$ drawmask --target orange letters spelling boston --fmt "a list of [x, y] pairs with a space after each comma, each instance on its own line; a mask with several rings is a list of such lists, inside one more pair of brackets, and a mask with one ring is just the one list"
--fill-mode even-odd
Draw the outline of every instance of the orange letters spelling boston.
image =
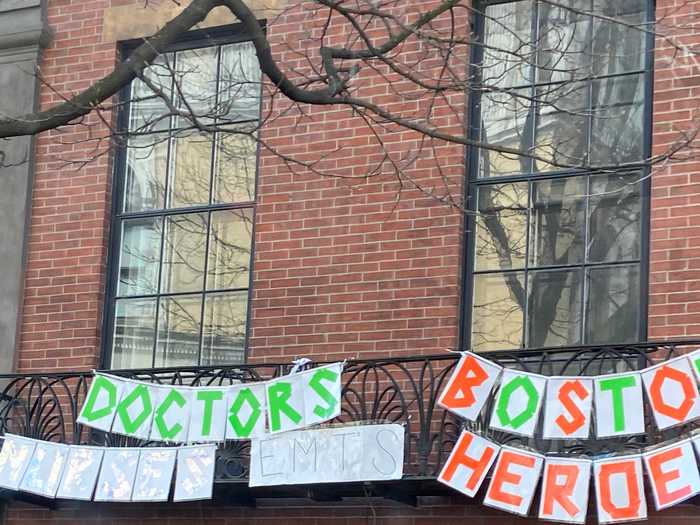
[[[592, 426], [596, 429], [595, 437], [604, 438], [645, 433], [643, 394], [660, 430], [700, 419], [700, 396], [698, 392], [700, 377], [700, 350], [692, 354], [657, 364], [644, 370], [592, 377], [548, 377], [501, 367], [479, 356], [464, 352], [439, 400], [440, 405], [469, 421], [489, 417], [489, 427], [515, 434], [534, 436], [541, 418], [543, 438], [553, 440], [590, 439]], [[523, 516], [528, 514], [541, 476], [542, 480], [538, 513], [539, 519], [567, 523], [586, 523], [590, 481], [593, 476], [599, 524], [647, 519], [647, 511], [642, 471], [647, 473], [656, 509], [660, 510], [679, 503], [700, 493], [700, 475], [696, 459], [700, 454], [700, 436], [641, 450], [635, 454], [592, 458], [571, 456], [563, 457], [544, 456], [532, 451], [498, 444], [465, 429], [458, 439], [437, 480], [470, 497], [474, 497], [482, 485], [487, 484], [484, 500], [485, 505]], [[481, 413], [491, 397], [495, 400], [490, 415]]]

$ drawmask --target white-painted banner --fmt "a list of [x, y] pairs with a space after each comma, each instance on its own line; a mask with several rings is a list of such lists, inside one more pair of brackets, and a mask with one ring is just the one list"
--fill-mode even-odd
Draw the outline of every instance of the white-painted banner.
[[539, 519], [558, 522], [585, 524], [588, 503], [592, 460], [581, 458], [568, 458], [548, 457], [545, 461], [542, 478], [542, 483], [539, 512]]
[[493, 389], [502, 372], [502, 367], [486, 359], [470, 352], [464, 352], [456, 366], [447, 384], [438, 400], [439, 405], [467, 420], [473, 421], [479, 416], [484, 405], [488, 400]]
[[374, 425], [352, 426], [288, 432], [252, 440], [251, 444], [250, 475], [250, 487], [298, 484], [401, 479], [403, 473], [404, 451], [404, 427], [395, 423]]
[[534, 435], [543, 401], [547, 380], [545, 376], [505, 368], [501, 377], [500, 387], [497, 393], [490, 421], [490, 427], [516, 434], [530, 436]]
[[597, 509], [599, 523], [611, 523], [647, 519], [647, 509], [644, 488], [641, 455], [629, 455], [594, 461], [594, 473]]
[[438, 477], [439, 481], [470, 497], [474, 497], [478, 491], [498, 454], [500, 446], [488, 440], [467, 431], [463, 431]]
[[585, 439], [589, 437], [590, 432], [593, 395], [593, 382], [590, 378], [580, 377], [550, 377], [547, 381], [543, 430], [543, 438], [548, 439]]

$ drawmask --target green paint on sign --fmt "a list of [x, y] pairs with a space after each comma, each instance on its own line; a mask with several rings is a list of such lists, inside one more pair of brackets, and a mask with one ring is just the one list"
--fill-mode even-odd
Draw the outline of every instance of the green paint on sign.
[[[261, 404], [250, 388], [244, 388], [239, 390], [229, 410], [229, 421], [235, 432], [237, 437], [245, 438], [250, 436], [261, 415]], [[238, 414], [247, 402], [251, 412], [244, 424]]]
[[[128, 396], [121, 400], [117, 409], [117, 414], [121, 421], [125, 434], [134, 434], [148, 419], [151, 415], [152, 411], [152, 404], [149, 389], [144, 385], [137, 385]], [[129, 407], [140, 399], [142, 406], [138, 415], [132, 419], [129, 413]]]
[[179, 423], [175, 423], [172, 427], [168, 427], [164, 417], [170, 408], [174, 403], [182, 409], [186, 404], [186, 399], [180, 392], [173, 388], [158, 407], [155, 412], [154, 422], [161, 438], [166, 439], [174, 439], [183, 430], [183, 426]]
[[636, 378], [633, 374], [628, 376], [624, 376], [600, 380], [599, 387], [602, 392], [611, 391], [613, 411], [614, 432], [623, 432], [626, 426], [625, 417], [624, 400], [623, 391], [624, 389], [636, 386]]
[[268, 392], [270, 421], [271, 431], [277, 431], [281, 429], [281, 421], [280, 416], [283, 412], [294, 424], [300, 424], [302, 417], [288, 402], [292, 395], [292, 387], [291, 383], [279, 381], [268, 385]]
[[322, 381], [327, 381], [334, 384], [338, 378], [338, 373], [326, 368], [316, 370], [308, 384], [328, 406], [324, 407], [320, 405], [316, 405], [312, 412], [320, 418], [327, 418], [332, 415], [338, 402], [334, 395], [322, 384]]
[[[506, 384], [501, 387], [501, 393], [499, 397], [496, 413], [502, 427], [511, 427], [515, 429], [520, 427], [533, 417], [537, 409], [539, 402], [539, 394], [531, 379], [527, 376], [517, 376]], [[527, 397], [527, 403], [524, 409], [512, 419], [508, 411], [512, 396], [518, 389], [522, 389]]]
[[[117, 403], [117, 386], [104, 376], [97, 376], [94, 379], [87, 398], [82, 410], [81, 417], [90, 422], [100, 419], [109, 415], [114, 411]], [[104, 407], [96, 409], [95, 406], [102, 391], [107, 394], [107, 403]]]
[[204, 401], [204, 407], [201, 432], [201, 435], [205, 437], [211, 434], [213, 415], [213, 410], [214, 402], [223, 400], [224, 392], [219, 390], [213, 390], [209, 391], [203, 391], [197, 392], [197, 400]]

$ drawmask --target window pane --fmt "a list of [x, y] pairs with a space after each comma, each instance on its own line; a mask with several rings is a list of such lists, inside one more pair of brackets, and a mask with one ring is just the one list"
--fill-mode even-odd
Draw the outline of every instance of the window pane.
[[207, 213], [178, 215], [166, 217], [165, 243], [163, 252], [162, 277], [161, 293], [188, 292], [203, 290], [206, 246], [207, 224], [208, 226]]
[[155, 360], [155, 366], [186, 366], [198, 364], [201, 309], [201, 295], [196, 296], [174, 297], [167, 297], [161, 298], [159, 310], [158, 337]]
[[155, 311], [156, 299], [131, 299], [116, 301], [114, 328], [111, 362], [111, 367], [116, 369], [131, 368], [148, 368], [152, 366], [153, 350], [155, 331]]
[[594, 0], [594, 9], [596, 13], [614, 20], [606, 20], [598, 17], [593, 20], [593, 35], [592, 50], [595, 75], [605, 75], [639, 70], [643, 70], [645, 66], [645, 45], [646, 34], [644, 30], [650, 27], [645, 26], [646, 12], [646, 0]]
[[253, 223], [253, 214], [252, 209], [241, 209], [212, 212], [207, 284], [207, 290], [237, 288], [247, 288], [249, 284], [249, 272]]
[[575, 270], [538, 271], [529, 273], [528, 338], [528, 347], [532, 348], [552, 346], [565, 346], [579, 343], [581, 336], [581, 291], [582, 285], [581, 270]]
[[130, 111], [131, 110], [129, 130], [143, 132], [168, 129], [170, 121], [169, 111], [163, 97], [170, 99], [172, 95], [172, 80], [173, 54], [158, 56], [153, 64], [146, 69], [144, 73], [146, 77], [154, 87], [156, 91], [137, 77], [131, 84]]
[[177, 102], [180, 107], [192, 112], [198, 117], [213, 117], [216, 103], [218, 56], [218, 46], [209, 47], [178, 52], [176, 59], [176, 84], [175, 89]]
[[583, 176], [570, 178], [538, 181], [534, 183], [532, 213], [530, 225], [530, 266], [570, 265], [582, 262], [584, 249], [586, 180]]
[[201, 133], [181, 133], [173, 140], [173, 155], [172, 178], [169, 190], [169, 207], [174, 208], [201, 205], [209, 203], [209, 195], [212, 149], [212, 139], [210, 135]]
[[546, 86], [538, 89], [537, 97], [539, 105], [536, 135], [535, 154], [545, 160], [535, 160], [536, 171], [544, 171], [584, 165], [587, 155], [588, 147], [589, 83], [575, 83]]
[[218, 203], [248, 202], [255, 200], [255, 178], [257, 162], [257, 143], [251, 136], [231, 133], [220, 135], [217, 145], [218, 149], [218, 155], [213, 185], [213, 202]]
[[125, 212], [164, 208], [165, 184], [167, 169], [168, 141], [167, 135], [153, 135], [148, 137], [136, 137], [130, 138], [128, 143], [124, 207]]
[[591, 149], [591, 164], [596, 165], [615, 165], [643, 160], [643, 119], [644, 75], [634, 75], [622, 77], [615, 77], [593, 82], [593, 99]]
[[475, 266], [477, 270], [507, 269], [524, 267], [526, 254], [527, 232], [528, 186], [526, 182], [481, 186], [478, 192], [478, 213], [476, 219], [476, 227]]
[[636, 341], [638, 337], [639, 305], [640, 297], [639, 284], [639, 265], [626, 265], [604, 268], [593, 268], [588, 270], [588, 288], [586, 340], [589, 344]]
[[206, 366], [240, 363], [244, 362], [245, 349], [246, 324], [248, 291], [208, 295], [206, 299], [204, 319], [201, 365]]
[[524, 275], [521, 271], [495, 274], [483, 274], [474, 276], [474, 290], [472, 320], [472, 349], [477, 352], [484, 351], [518, 348], [522, 347], [523, 333], [523, 313], [525, 301]]
[[484, 53], [481, 72], [482, 82], [487, 86], [509, 87], [531, 83], [532, 67], [534, 62], [532, 28], [533, 6], [531, 1], [519, 1], [489, 6], [485, 9]]
[[545, 3], [538, 3], [538, 19], [539, 26], [537, 48], [538, 46], [538, 83], [545, 83], [563, 81], [568, 81], [588, 76], [590, 72], [590, 52], [588, 48], [588, 44], [590, 25], [590, 16], [580, 14], [590, 12], [591, 4], [590, 0], [560, 0], [558, 7]]
[[641, 178], [639, 172], [625, 176], [605, 175], [591, 177], [591, 183], [589, 209], [590, 217], [588, 258], [590, 262], [607, 262], [640, 259], [641, 215], [641, 204], [640, 200]]
[[[532, 96], [529, 90], [514, 90], [508, 93], [496, 92], [486, 92], [482, 94], [480, 101], [481, 126], [480, 139], [482, 143], [526, 153], [530, 151], [532, 142]], [[515, 154], [511, 154], [482, 148], [479, 152], [479, 178], [485, 178], [530, 171], [531, 162], [530, 158]]]
[[158, 274], [160, 257], [161, 231], [162, 218], [129, 219], [122, 222], [119, 280], [117, 290], [117, 296], [142, 295], [156, 294], [158, 290]]
[[222, 47], [222, 59], [219, 89], [219, 103], [218, 112], [221, 117], [231, 121], [254, 120], [259, 118], [261, 84], [261, 73], [255, 49], [251, 42], [233, 44]]

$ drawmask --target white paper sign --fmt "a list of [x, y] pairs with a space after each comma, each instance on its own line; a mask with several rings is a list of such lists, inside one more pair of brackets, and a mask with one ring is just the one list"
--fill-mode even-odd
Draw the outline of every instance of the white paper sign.
[[652, 489], [656, 509], [660, 510], [672, 506], [685, 500], [700, 492], [700, 478], [691, 440], [683, 440], [643, 454], [643, 458], [648, 475], [649, 483]]
[[33, 455], [29, 465], [22, 479], [20, 486], [21, 491], [32, 493], [49, 498], [55, 498], [67, 459], [69, 450], [68, 445], [43, 441], [37, 441]]
[[639, 434], [644, 433], [644, 408], [642, 394], [641, 376], [637, 373], [622, 373], [605, 375], [594, 378], [594, 397], [596, 424], [596, 434], [598, 438]]
[[36, 441], [9, 434], [5, 434], [2, 449], [0, 452], [0, 487], [15, 490], [19, 489], [20, 483], [31, 460], [36, 445]]
[[340, 415], [341, 409], [341, 392], [342, 388], [341, 377], [343, 367], [342, 363], [336, 363], [331, 365], [315, 368], [301, 373], [305, 387], [304, 392], [304, 423], [308, 426], [328, 421]]
[[568, 523], [585, 523], [588, 505], [589, 488], [592, 462], [588, 459], [570, 458], [546, 458], [544, 466], [539, 511], [539, 518], [545, 520]]
[[112, 428], [112, 432], [137, 438], [147, 440], [150, 436], [153, 417], [154, 402], [152, 386], [142, 382], [125, 380], [121, 390], [121, 399], [118, 404]]
[[173, 501], [187, 501], [207, 499], [211, 499], [213, 491], [216, 447], [212, 445], [203, 445], [183, 447], [178, 449], [177, 458], [177, 469], [175, 489]]
[[97, 479], [100, 469], [105, 449], [101, 447], [79, 446], [71, 446], [69, 449], [67, 462], [58, 488], [57, 497], [64, 499], [71, 499], [87, 501], [91, 500], [94, 492]]
[[538, 420], [545, 392], [547, 378], [541, 375], [509, 369], [504, 369], [490, 421], [490, 427], [512, 433], [533, 437]]
[[544, 456], [526, 451], [504, 446], [501, 450], [483, 503], [488, 506], [523, 516], [527, 515], [537, 487], [543, 462]]
[[284, 432], [306, 427], [305, 417], [304, 394], [304, 374], [292, 374], [266, 383], [266, 389], [268, 416], [268, 427], [271, 433]]
[[589, 437], [591, 420], [591, 414], [593, 398], [593, 383], [590, 378], [580, 377], [550, 377], [547, 382], [544, 413], [543, 434], [543, 439], [585, 439]]
[[688, 359], [682, 357], [645, 369], [642, 374], [645, 390], [657, 425], [660, 430], [691, 421], [700, 417], [700, 403], [696, 381]]
[[598, 517], [599, 523], [611, 523], [647, 519], [647, 509], [643, 483], [642, 463], [640, 455], [632, 455], [594, 461], [594, 474]]
[[140, 453], [140, 449], [128, 448], [106, 448], [103, 459], [94, 499], [96, 501], [119, 501], [123, 502], [131, 500]]
[[154, 502], [163, 501], [167, 501], [170, 491], [177, 453], [177, 448], [143, 448], [141, 452], [138, 465], [134, 489], [132, 496], [132, 501], [150, 501]]
[[474, 497], [482, 484], [489, 470], [499, 453], [500, 446], [470, 432], [463, 431], [438, 477], [439, 481], [470, 497]]
[[114, 376], [102, 374], [95, 374], [89, 390], [78, 417], [77, 422], [84, 425], [107, 432], [111, 431], [112, 426], [116, 413], [117, 406], [120, 401], [124, 382], [121, 378]]
[[404, 447], [404, 426], [393, 424], [375, 425], [351, 426], [289, 432], [265, 438], [254, 439], [251, 443], [250, 478], [249, 487], [297, 484], [401, 479], [403, 471]]
[[470, 352], [464, 352], [456, 366], [446, 386], [438, 400], [439, 405], [465, 419], [472, 421], [478, 417], [501, 373], [502, 367], [490, 361]]
[[199, 387], [194, 389], [191, 404], [191, 413], [188, 437], [188, 442], [224, 442], [227, 416], [227, 402], [228, 387]]
[[156, 441], [174, 442], [183, 443], [187, 441], [190, 421], [190, 411], [194, 389], [185, 387], [162, 386], [152, 386], [155, 407], [153, 421], [151, 428], [150, 439]]
[[228, 411], [227, 415], [226, 440], [233, 440], [248, 439], [265, 435], [266, 424], [266, 396], [264, 383], [247, 383], [231, 387], [228, 392], [227, 403]]

